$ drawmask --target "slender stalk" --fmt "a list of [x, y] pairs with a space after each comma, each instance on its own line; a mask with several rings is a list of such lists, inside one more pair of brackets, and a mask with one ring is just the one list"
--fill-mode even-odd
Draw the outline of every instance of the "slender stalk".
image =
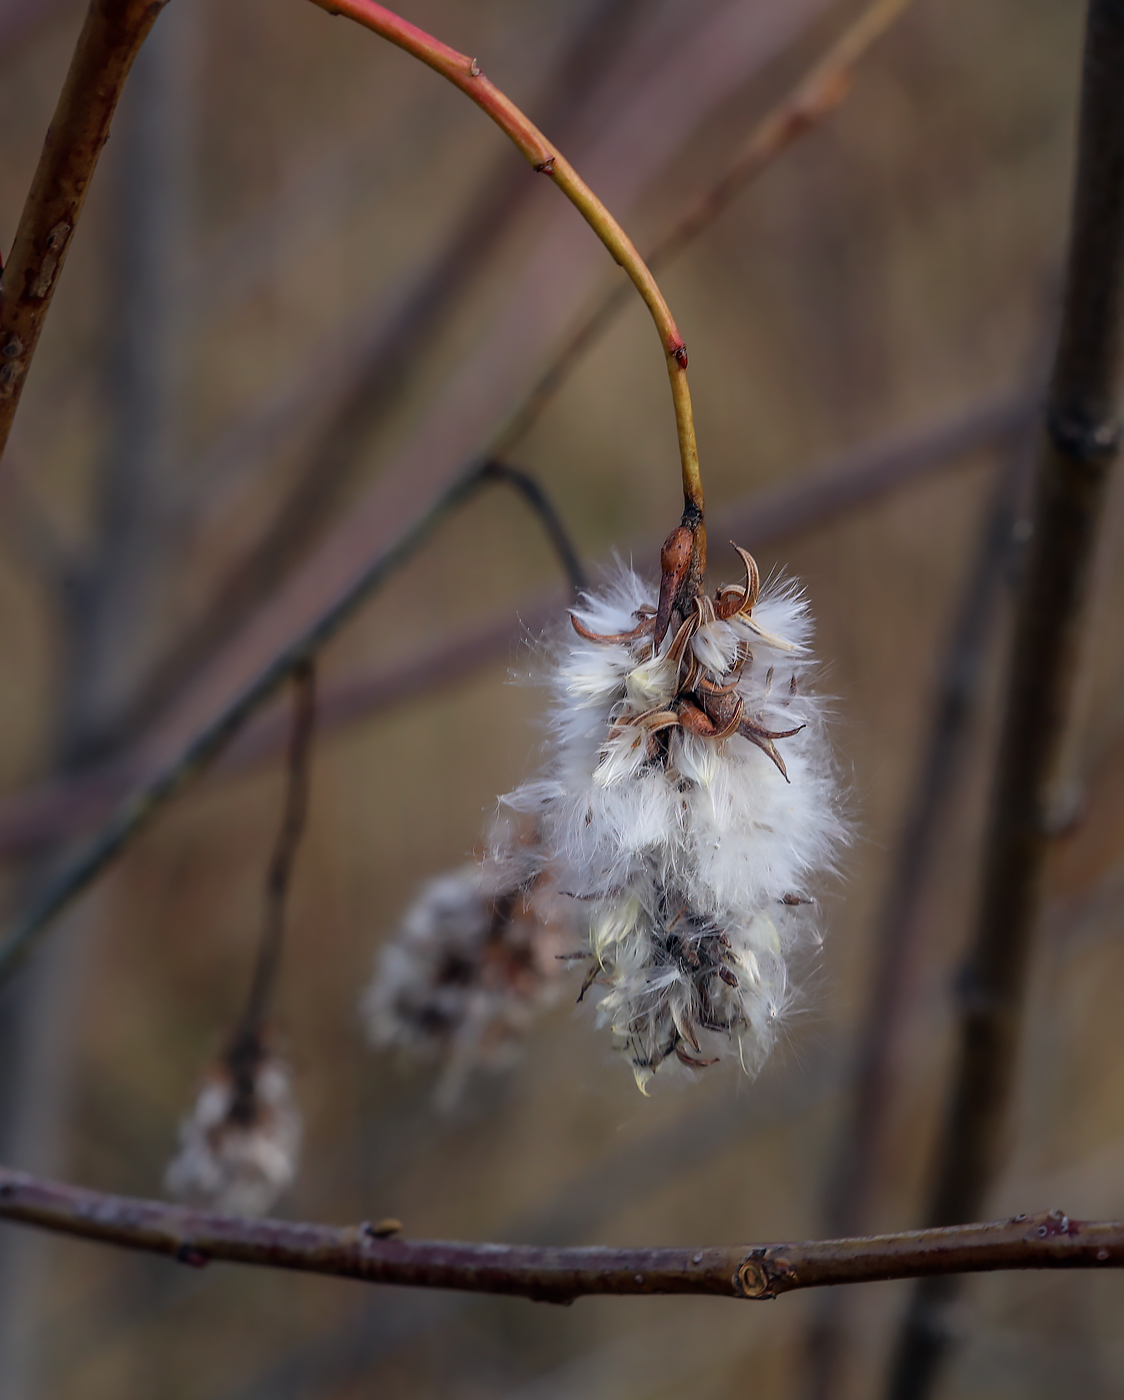
[[657, 329], [665, 356], [675, 412], [686, 516], [694, 526], [701, 567], [705, 571], [704, 500], [687, 375], [688, 354], [668, 306], [651, 273], [622, 227], [559, 151], [500, 90], [483, 75], [476, 60], [454, 50], [371, 0], [312, 0], [327, 12], [345, 15], [386, 38], [438, 72], [475, 102], [509, 137], [536, 171], [548, 176], [574, 204], [620, 266], [626, 271], [648, 308]]
[[166, 0], [91, 0], [44, 144], [0, 284], [0, 456], [4, 449], [24, 384], [100, 151], [107, 137], [115, 107], [136, 54]]
[[692, 1248], [559, 1248], [381, 1238], [369, 1224], [341, 1227], [216, 1215], [158, 1202], [91, 1191], [0, 1167], [0, 1217], [91, 1240], [169, 1256], [197, 1268], [218, 1260], [409, 1286], [512, 1295], [563, 1304], [588, 1295], [694, 1294], [744, 1299], [769, 1299], [801, 1289], [880, 1280], [1002, 1270], [1124, 1267], [1124, 1222], [1078, 1222], [1056, 1211], [983, 1224], [854, 1239]]
[[[1124, 345], [1124, 7], [1116, 0], [1091, 0], [1088, 11], [1076, 189], [1062, 323], [1049, 398], [1028, 555], [1017, 602], [1014, 635], [977, 920], [961, 990], [958, 1061], [940, 1143], [929, 1220], [935, 1226], [978, 1213], [999, 1170], [1017, 1061], [1026, 978], [1051, 827], [1052, 788], [1073, 693], [1082, 619], [1109, 475], [1120, 445], [1118, 404]], [[888, 1393], [896, 1400], [916, 1400], [931, 1393], [947, 1343], [940, 1314], [952, 1292], [944, 1283], [916, 1289], [895, 1352]]]
[[233, 1083], [233, 1097], [229, 1112], [231, 1120], [248, 1125], [258, 1120], [258, 1075], [265, 1053], [264, 1025], [280, 969], [285, 930], [286, 901], [294, 862], [307, 819], [311, 755], [315, 721], [315, 667], [309, 660], [292, 671], [293, 707], [286, 771], [286, 787], [281, 822], [266, 877], [263, 926], [247, 1003], [224, 1056]]
[[275, 696], [295, 670], [307, 665], [377, 588], [430, 537], [436, 528], [479, 484], [479, 471], [462, 477], [386, 549], [379, 554], [358, 577], [307, 629], [285, 646], [262, 672], [186, 745], [184, 750], [124, 803], [89, 845], [22, 917], [0, 945], [0, 987], [19, 969], [59, 912], [89, 886], [151, 822], [157, 814], [210, 766], [255, 712]]
[[282, 818], [266, 879], [264, 920], [255, 969], [248, 999], [235, 1040], [246, 1038], [258, 1039], [276, 981], [284, 936], [286, 902], [294, 861], [307, 820], [311, 754], [315, 720], [315, 667], [310, 659], [293, 671], [293, 710], [286, 768], [286, 788]]

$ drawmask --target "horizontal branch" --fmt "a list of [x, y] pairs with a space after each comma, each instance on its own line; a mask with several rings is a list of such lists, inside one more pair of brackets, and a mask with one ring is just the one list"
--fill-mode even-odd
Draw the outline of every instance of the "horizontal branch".
[[592, 1294], [626, 1295], [695, 1294], [760, 1300], [811, 1287], [958, 1273], [1026, 1269], [1124, 1267], [1124, 1222], [1073, 1221], [1059, 1211], [989, 1223], [854, 1239], [692, 1248], [559, 1248], [386, 1238], [370, 1224], [341, 1227], [216, 1215], [156, 1201], [110, 1195], [0, 1168], [0, 1217], [98, 1242], [169, 1256], [197, 1268], [216, 1260], [416, 1287], [511, 1295], [564, 1304]]
[[0, 450], [2, 454], [51, 299], [84, 202], [88, 186], [131, 65], [165, 0], [92, 0], [44, 143], [0, 287]]

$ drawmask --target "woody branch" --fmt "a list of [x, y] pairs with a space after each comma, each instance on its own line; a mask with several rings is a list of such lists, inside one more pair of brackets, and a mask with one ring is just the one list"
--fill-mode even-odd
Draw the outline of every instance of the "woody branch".
[[92, 175], [131, 65], [166, 0], [92, 0], [51, 122], [0, 285], [0, 451], [2, 455], [44, 321], [78, 220]]
[[1075, 1221], [1057, 1211], [986, 1223], [863, 1238], [729, 1246], [619, 1249], [602, 1247], [561, 1248], [388, 1238], [379, 1225], [332, 1226], [216, 1215], [145, 1199], [115, 1196], [0, 1168], [0, 1217], [93, 1241], [169, 1256], [197, 1268], [215, 1260], [351, 1278], [376, 1283], [518, 1296], [563, 1304], [585, 1295], [690, 1294], [760, 1300], [807, 1288], [890, 1279], [1015, 1269], [1116, 1268], [1124, 1266], [1124, 1222]]

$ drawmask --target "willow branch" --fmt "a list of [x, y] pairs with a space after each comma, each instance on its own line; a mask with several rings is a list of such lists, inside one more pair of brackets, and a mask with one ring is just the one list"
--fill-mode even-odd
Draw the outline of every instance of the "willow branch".
[[118, 100], [134, 58], [166, 0], [91, 0], [0, 282], [0, 451], [2, 455], [41, 330]]
[[[442, 289], [454, 284], [453, 271], [474, 258], [477, 242], [475, 223], [449, 253], [427, 286], [378, 338], [340, 408], [335, 412], [311, 452], [297, 488], [263, 541], [226, 576], [211, 607], [186, 635], [129, 706], [119, 726], [125, 733], [147, 723], [218, 637], [228, 636], [232, 625], [276, 574], [271, 561], [287, 553], [314, 527], [324, 508], [324, 480], [340, 482], [358, 452], [376, 409], [397, 382], [403, 347], [427, 320]], [[651, 267], [669, 264], [725, 210], [730, 200], [786, 150], [791, 142], [828, 114], [849, 90], [850, 69], [904, 6], [903, 0], [878, 0], [754, 128], [721, 175], [687, 207], [645, 260]], [[580, 361], [631, 298], [629, 285], [617, 283], [556, 349], [547, 368], [485, 450], [494, 458], [507, 458], [524, 439]], [[507, 203], [495, 190], [485, 196], [492, 220]], [[574, 55], [574, 64], [588, 70], [589, 58], [584, 53]]]
[[[935, 1226], [976, 1213], [984, 1202], [1000, 1163], [1015, 1072], [1032, 934], [1040, 906], [1043, 869], [1051, 834], [1053, 785], [1074, 690], [1081, 628], [1109, 476], [1120, 446], [1118, 397], [1124, 360], [1124, 10], [1118, 0], [1092, 0], [1089, 4], [1074, 211], [1061, 330], [1049, 396], [1028, 553], [1016, 607], [1014, 634], [977, 919], [961, 992], [958, 1063], [937, 1156], [936, 1182], [928, 1219]], [[915, 1294], [897, 1348], [890, 1385], [895, 1400], [912, 1400], [930, 1393], [945, 1344], [938, 1313], [947, 1293], [923, 1289]]]
[[629, 277], [648, 308], [657, 329], [666, 360], [676, 420], [686, 515], [694, 526], [701, 564], [705, 569], [704, 501], [686, 367], [688, 360], [686, 348], [668, 306], [651, 273], [622, 227], [559, 151], [481, 71], [478, 62], [444, 44], [371, 0], [312, 0], [328, 12], [341, 14], [364, 25], [434, 69], [476, 103], [509, 137], [535, 170], [549, 177], [571, 201]]
[[1059, 1211], [984, 1224], [855, 1239], [693, 1248], [545, 1247], [382, 1238], [367, 1223], [345, 1227], [221, 1216], [163, 1203], [87, 1190], [0, 1168], [0, 1217], [90, 1240], [165, 1255], [198, 1268], [216, 1260], [353, 1278], [367, 1282], [510, 1295], [562, 1304], [589, 1295], [689, 1294], [762, 1300], [802, 1289], [888, 1279], [1016, 1269], [1117, 1268], [1124, 1266], [1124, 1222], [1073, 1221]]

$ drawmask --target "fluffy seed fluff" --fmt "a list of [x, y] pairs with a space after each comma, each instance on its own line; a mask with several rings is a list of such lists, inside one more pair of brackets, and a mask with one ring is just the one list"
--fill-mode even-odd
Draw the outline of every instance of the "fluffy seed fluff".
[[282, 1060], [265, 1054], [251, 1066], [231, 1066], [229, 1060], [214, 1067], [205, 1080], [190, 1112], [180, 1121], [179, 1150], [165, 1172], [164, 1186], [168, 1193], [191, 1204], [237, 1215], [260, 1215], [268, 1211], [295, 1178], [301, 1133], [301, 1118], [292, 1095], [289, 1070]]
[[741, 550], [747, 582], [670, 609], [667, 569], [660, 595], [628, 569], [574, 608], [574, 628], [554, 644], [549, 674], [552, 702], [545, 769], [502, 800], [541, 831], [540, 859], [583, 916], [592, 959], [584, 988], [599, 987], [599, 1012], [643, 1089], [668, 1058], [698, 1069], [730, 1055], [752, 1073], [768, 1053], [790, 994], [786, 961], [800, 938], [815, 935], [808, 881], [830, 864], [844, 837], [821, 700], [803, 693], [800, 681], [811, 665], [809, 609], [799, 588], [784, 582], [762, 590], [753, 560]]
[[542, 859], [537, 830], [527, 824], [503, 823], [492, 834], [492, 849], [482, 864], [468, 864], [428, 881], [404, 915], [396, 932], [380, 951], [374, 975], [362, 1002], [370, 1041], [378, 1048], [396, 1048], [443, 1065], [436, 1098], [446, 1108], [458, 1097], [469, 1074], [476, 1068], [501, 1069], [512, 1062], [534, 1017], [558, 998], [563, 960], [577, 944], [574, 902], [560, 895]]

